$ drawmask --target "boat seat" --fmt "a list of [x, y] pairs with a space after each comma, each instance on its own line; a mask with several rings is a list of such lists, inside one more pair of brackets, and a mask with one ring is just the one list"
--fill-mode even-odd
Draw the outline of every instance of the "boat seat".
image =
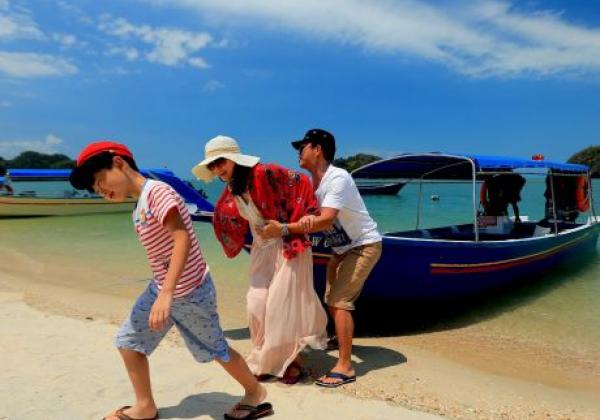
[[419, 232], [422, 238], [431, 239], [432, 237], [431, 232], [429, 230], [425, 229], [419, 229]]
[[540, 225], [536, 225], [536, 226], [533, 233], [533, 237], [539, 237], [544, 236], [550, 233], [551, 231], [552, 230], [548, 227], [545, 227]]

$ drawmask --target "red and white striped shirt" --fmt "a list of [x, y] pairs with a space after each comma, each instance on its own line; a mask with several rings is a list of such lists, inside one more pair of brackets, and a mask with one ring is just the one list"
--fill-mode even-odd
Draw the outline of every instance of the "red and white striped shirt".
[[134, 225], [140, 241], [145, 248], [154, 277], [154, 281], [159, 290], [161, 289], [168, 270], [174, 245], [174, 241], [169, 231], [165, 228], [164, 224], [167, 213], [173, 208], [177, 208], [189, 235], [191, 242], [189, 253], [183, 270], [176, 284], [174, 297], [180, 297], [185, 295], [201, 284], [209, 268], [203, 258], [197, 238], [193, 229], [192, 220], [183, 200], [174, 189], [167, 184], [159, 181], [147, 180], [140, 196], [133, 214]]

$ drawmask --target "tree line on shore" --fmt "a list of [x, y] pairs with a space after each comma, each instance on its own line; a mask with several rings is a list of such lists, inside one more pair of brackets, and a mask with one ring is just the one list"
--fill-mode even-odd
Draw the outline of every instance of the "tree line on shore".
[[[4, 175], [6, 169], [15, 168], [42, 169], [69, 169], [75, 167], [75, 161], [63, 154], [48, 154], [32, 151], [26, 151], [11, 159], [5, 159], [0, 156], [0, 176]], [[590, 146], [572, 155], [568, 160], [569, 163], [577, 163], [586, 165], [591, 168], [592, 177], [596, 178], [600, 178], [600, 146]], [[334, 160], [334, 165], [345, 169], [350, 172], [366, 164], [382, 159], [382, 157], [370, 154], [359, 153], [352, 156], [339, 158]]]

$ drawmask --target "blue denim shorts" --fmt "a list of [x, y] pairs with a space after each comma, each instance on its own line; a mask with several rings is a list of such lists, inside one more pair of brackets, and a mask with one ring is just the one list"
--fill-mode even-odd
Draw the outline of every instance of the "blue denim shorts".
[[177, 327], [191, 353], [198, 362], [208, 362], [217, 358], [225, 361], [229, 360], [228, 346], [220, 326], [216, 306], [216, 292], [210, 274], [207, 273], [203, 283], [187, 295], [173, 299], [170, 319], [166, 327], [160, 331], [151, 330], [148, 322], [151, 309], [157, 297], [159, 291], [152, 280], [149, 285], [136, 302], [129, 316], [120, 327], [115, 340], [117, 348], [133, 350], [146, 355], [150, 355], [173, 325]]

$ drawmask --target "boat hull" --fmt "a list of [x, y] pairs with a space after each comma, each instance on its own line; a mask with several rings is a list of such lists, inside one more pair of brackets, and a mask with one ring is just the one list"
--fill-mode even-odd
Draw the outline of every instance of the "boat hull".
[[[456, 241], [430, 240], [384, 236], [382, 257], [366, 281], [360, 300], [440, 300], [464, 298], [503, 287], [515, 282], [538, 278], [542, 273], [559, 264], [596, 249], [600, 224], [594, 224], [581, 227], [568, 232], [536, 238], [501, 241]], [[315, 287], [319, 293], [323, 293], [325, 281], [325, 268], [330, 256], [330, 250], [318, 245], [314, 248], [314, 259]], [[313, 239], [313, 244], [318, 244], [321, 238], [317, 234]]]
[[34, 197], [0, 196], [0, 217], [52, 216], [81, 215], [85, 214], [127, 212], [132, 211], [135, 204], [135, 200], [129, 200], [122, 203], [115, 203], [99, 198], [46, 198]]
[[399, 182], [401, 183], [396, 183], [380, 185], [358, 185], [357, 187], [361, 195], [397, 195], [401, 189], [405, 186], [406, 182]]

